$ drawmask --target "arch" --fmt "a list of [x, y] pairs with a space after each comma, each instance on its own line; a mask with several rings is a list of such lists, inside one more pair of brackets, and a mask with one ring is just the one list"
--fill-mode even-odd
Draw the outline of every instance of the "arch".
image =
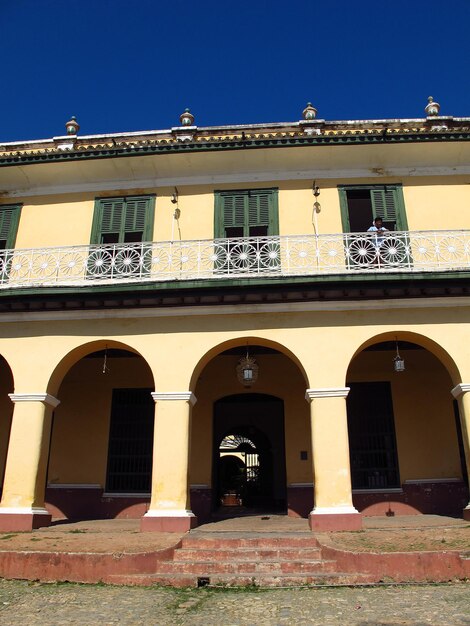
[[367, 348], [378, 343], [389, 341], [405, 341], [416, 344], [424, 348], [434, 355], [444, 366], [447, 370], [451, 378], [454, 385], [459, 384], [462, 380], [458, 367], [454, 360], [446, 350], [439, 344], [427, 336], [411, 331], [395, 330], [397, 331], [389, 331], [375, 335], [366, 340], [358, 347], [350, 358], [345, 378], [354, 358]]
[[56, 396], [63, 380], [68, 371], [79, 361], [86, 356], [91, 353], [106, 349], [120, 349], [137, 355], [143, 359], [147, 365], [152, 375], [152, 380], [155, 385], [153, 373], [145, 358], [134, 348], [124, 343], [115, 340], [101, 339], [82, 344], [73, 349], [64, 356], [56, 365], [52, 373], [47, 386], [47, 392], [52, 395]]
[[200, 358], [195, 367], [190, 380], [189, 390], [194, 392], [199, 377], [206, 366], [212, 359], [223, 352], [232, 348], [248, 345], [252, 346], [255, 345], [273, 349], [288, 357], [297, 367], [303, 376], [307, 389], [309, 386], [308, 376], [299, 358], [284, 345], [272, 340], [256, 336], [247, 336], [245, 337], [238, 337], [218, 344], [210, 349]]

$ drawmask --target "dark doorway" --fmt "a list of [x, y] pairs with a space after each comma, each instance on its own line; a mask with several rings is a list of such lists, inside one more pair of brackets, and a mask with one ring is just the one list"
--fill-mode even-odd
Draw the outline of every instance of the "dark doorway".
[[113, 393], [110, 426], [106, 491], [121, 493], [150, 493], [152, 463], [154, 418], [154, 402], [151, 396], [152, 389], [141, 388], [131, 389], [114, 389]]
[[373, 489], [395, 488], [400, 486], [391, 387], [389, 382], [363, 382], [359, 383], [347, 383], [351, 390], [347, 399], [348, 426], [352, 485], [353, 489]]
[[284, 422], [284, 409], [282, 400], [270, 395], [249, 393], [229, 396], [215, 402], [214, 409], [213, 482], [214, 508], [240, 507], [247, 511], [286, 511], [286, 476]]

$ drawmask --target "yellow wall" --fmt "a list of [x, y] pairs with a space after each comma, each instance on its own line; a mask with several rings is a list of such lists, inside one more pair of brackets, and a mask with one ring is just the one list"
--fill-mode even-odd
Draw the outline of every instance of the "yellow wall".
[[[180, 186], [178, 205], [171, 203], [174, 187], [162, 187], [100, 193], [74, 194], [20, 199], [23, 205], [16, 244], [16, 248], [81, 245], [89, 244], [90, 239], [95, 197], [156, 193], [156, 204], [153, 241], [204, 239], [211, 239], [214, 235], [214, 190], [279, 187], [279, 222], [281, 235], [314, 234], [312, 181], [272, 181], [266, 180], [255, 183], [245, 183]], [[470, 229], [470, 213], [466, 210], [470, 203], [470, 187], [467, 180], [460, 177], [414, 178], [395, 177], [387, 179], [317, 180], [321, 190], [318, 200], [322, 210], [317, 216], [319, 234], [342, 232], [338, 185], [351, 184], [367, 184], [402, 183], [409, 230]], [[172, 219], [177, 205], [181, 212], [179, 221]]]
[[405, 360], [406, 371], [398, 373], [393, 372], [393, 359], [396, 353], [392, 351], [363, 351], [352, 363], [349, 371], [348, 382], [389, 381], [391, 386], [400, 474], [401, 481], [422, 479], [462, 478], [452, 399], [449, 389], [453, 386], [448, 373], [443, 366], [435, 357], [425, 350], [400, 350], [400, 354]]

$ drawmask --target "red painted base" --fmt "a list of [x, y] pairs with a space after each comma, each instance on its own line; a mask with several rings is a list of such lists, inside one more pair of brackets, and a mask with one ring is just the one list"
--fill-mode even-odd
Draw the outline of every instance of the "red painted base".
[[470, 508], [465, 508], [463, 511], [463, 519], [467, 521], [470, 521]]
[[309, 526], [312, 531], [320, 531], [324, 532], [335, 531], [354, 531], [362, 529], [362, 517], [360, 513], [319, 514], [309, 513]]
[[140, 528], [142, 532], [164, 532], [185, 533], [197, 526], [197, 518], [194, 516], [186, 516], [178, 517], [174, 516], [162, 517], [143, 516], [141, 519], [141, 523]]
[[51, 522], [51, 515], [30, 513], [22, 514], [9, 513], [3, 514], [0, 513], [0, 532], [25, 531], [30, 531], [42, 527], [49, 526]]

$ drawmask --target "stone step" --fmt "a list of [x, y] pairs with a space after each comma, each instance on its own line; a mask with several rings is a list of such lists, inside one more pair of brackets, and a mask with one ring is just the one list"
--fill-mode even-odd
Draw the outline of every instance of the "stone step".
[[225, 548], [183, 548], [175, 550], [174, 560], [179, 562], [188, 561], [214, 560], [219, 561], [236, 559], [237, 561], [246, 560], [250, 561], [255, 560], [267, 559], [288, 560], [321, 559], [321, 549], [316, 547], [299, 547], [295, 548], [281, 547], [272, 548], [248, 547], [238, 547], [234, 550]]
[[377, 582], [376, 577], [367, 574], [349, 573], [331, 573], [305, 572], [300, 574], [271, 573], [265, 574], [246, 575], [220, 574], [201, 576], [186, 574], [176, 575], [172, 573], [166, 573], [123, 575], [115, 575], [108, 578], [107, 583], [140, 586], [147, 586], [156, 585], [178, 587], [218, 586], [225, 587], [293, 587], [315, 585], [321, 586], [332, 585], [362, 585]]
[[182, 543], [182, 548], [213, 548], [217, 549], [256, 548], [265, 548], [269, 549], [286, 548], [311, 548], [320, 546], [312, 534], [283, 536], [275, 536], [265, 533], [260, 533], [257, 537], [252, 533], [250, 537], [232, 534], [222, 534], [215, 536], [215, 534], [191, 533], [183, 538]]
[[238, 574], [242, 575], [247, 574], [258, 574], [273, 573], [281, 575], [288, 574], [301, 574], [305, 572], [334, 572], [336, 564], [335, 561], [317, 560], [280, 561], [276, 559], [271, 560], [251, 561], [240, 561], [236, 560], [230, 561], [202, 561], [188, 562], [162, 561], [156, 565], [156, 573], [193, 574], [203, 577], [215, 574]]

